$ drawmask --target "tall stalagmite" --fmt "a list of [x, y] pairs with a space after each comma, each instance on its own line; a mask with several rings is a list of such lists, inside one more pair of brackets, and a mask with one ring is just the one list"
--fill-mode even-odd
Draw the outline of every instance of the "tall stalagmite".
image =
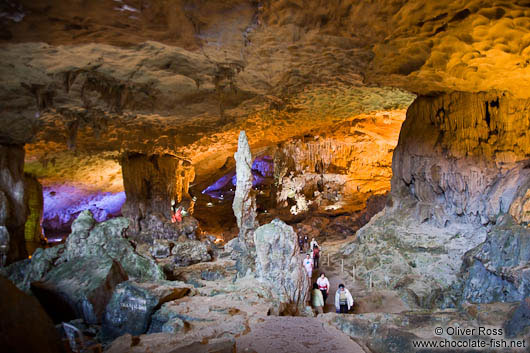
[[252, 156], [245, 131], [241, 131], [238, 140], [238, 149], [234, 156], [236, 163], [236, 190], [233, 205], [233, 209], [239, 230], [238, 238], [238, 242], [241, 252], [239, 265], [240, 272], [246, 272], [248, 266], [253, 267], [253, 255], [255, 251], [254, 239], [254, 232], [257, 228], [256, 215], [256, 205], [255, 196], [252, 190], [252, 182], [253, 178], [251, 169], [252, 167]]

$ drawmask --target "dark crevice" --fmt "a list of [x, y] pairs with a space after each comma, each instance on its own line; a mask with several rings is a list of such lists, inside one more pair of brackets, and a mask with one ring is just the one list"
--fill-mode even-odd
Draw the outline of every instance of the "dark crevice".
[[485, 116], [485, 120], [489, 128], [490, 124], [491, 118], [489, 110], [489, 106], [488, 102], [485, 102], [485, 109], [486, 107]]

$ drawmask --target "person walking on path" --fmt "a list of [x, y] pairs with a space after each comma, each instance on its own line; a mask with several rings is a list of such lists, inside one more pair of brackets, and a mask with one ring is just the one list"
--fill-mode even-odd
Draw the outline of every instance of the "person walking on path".
[[320, 291], [322, 292], [323, 298], [324, 303], [325, 303], [329, 294], [330, 286], [329, 280], [328, 279], [325, 275], [325, 273], [321, 273], [316, 283], [317, 284]]
[[311, 259], [309, 254], [307, 254], [307, 255], [303, 262], [303, 265], [306, 270], [310, 280], [312, 279], [313, 264], [313, 260]]
[[319, 268], [319, 262], [320, 254], [320, 250], [318, 246], [315, 246], [312, 251], [312, 256], [315, 268]]
[[312, 238], [311, 242], [310, 243], [310, 249], [313, 250], [316, 245], [318, 248], [318, 244], [316, 240], [314, 239], [316, 238]]
[[350, 292], [345, 288], [344, 284], [341, 283], [335, 295], [335, 302], [336, 312], [339, 313], [348, 313], [348, 312], [353, 305], [354, 302]]
[[323, 314], [324, 299], [323, 298], [322, 293], [319, 289], [319, 286], [315, 283], [313, 284], [312, 297], [312, 305], [315, 309], [317, 313], [317, 315], [319, 314]]

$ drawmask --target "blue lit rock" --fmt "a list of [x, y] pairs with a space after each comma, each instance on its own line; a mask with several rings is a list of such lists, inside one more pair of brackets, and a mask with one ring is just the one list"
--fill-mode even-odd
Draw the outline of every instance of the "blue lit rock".
[[106, 308], [102, 328], [102, 333], [105, 338], [114, 338], [127, 333], [134, 335], [138, 335], [147, 332], [151, 320], [151, 316], [163, 303], [181, 298], [190, 292], [190, 287], [180, 282], [159, 281], [147, 282], [125, 281], [117, 286], [109, 303]]

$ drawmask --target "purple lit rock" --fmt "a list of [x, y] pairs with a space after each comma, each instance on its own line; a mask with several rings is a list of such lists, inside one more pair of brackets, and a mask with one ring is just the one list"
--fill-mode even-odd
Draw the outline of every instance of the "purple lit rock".
[[121, 215], [121, 208], [125, 200], [125, 192], [114, 193], [108, 192], [94, 192], [68, 185], [61, 185], [59, 186], [45, 187], [43, 191], [44, 197], [43, 228], [47, 231], [65, 232], [68, 233], [72, 222], [83, 210], [90, 210], [97, 222], [101, 222], [113, 217]]

